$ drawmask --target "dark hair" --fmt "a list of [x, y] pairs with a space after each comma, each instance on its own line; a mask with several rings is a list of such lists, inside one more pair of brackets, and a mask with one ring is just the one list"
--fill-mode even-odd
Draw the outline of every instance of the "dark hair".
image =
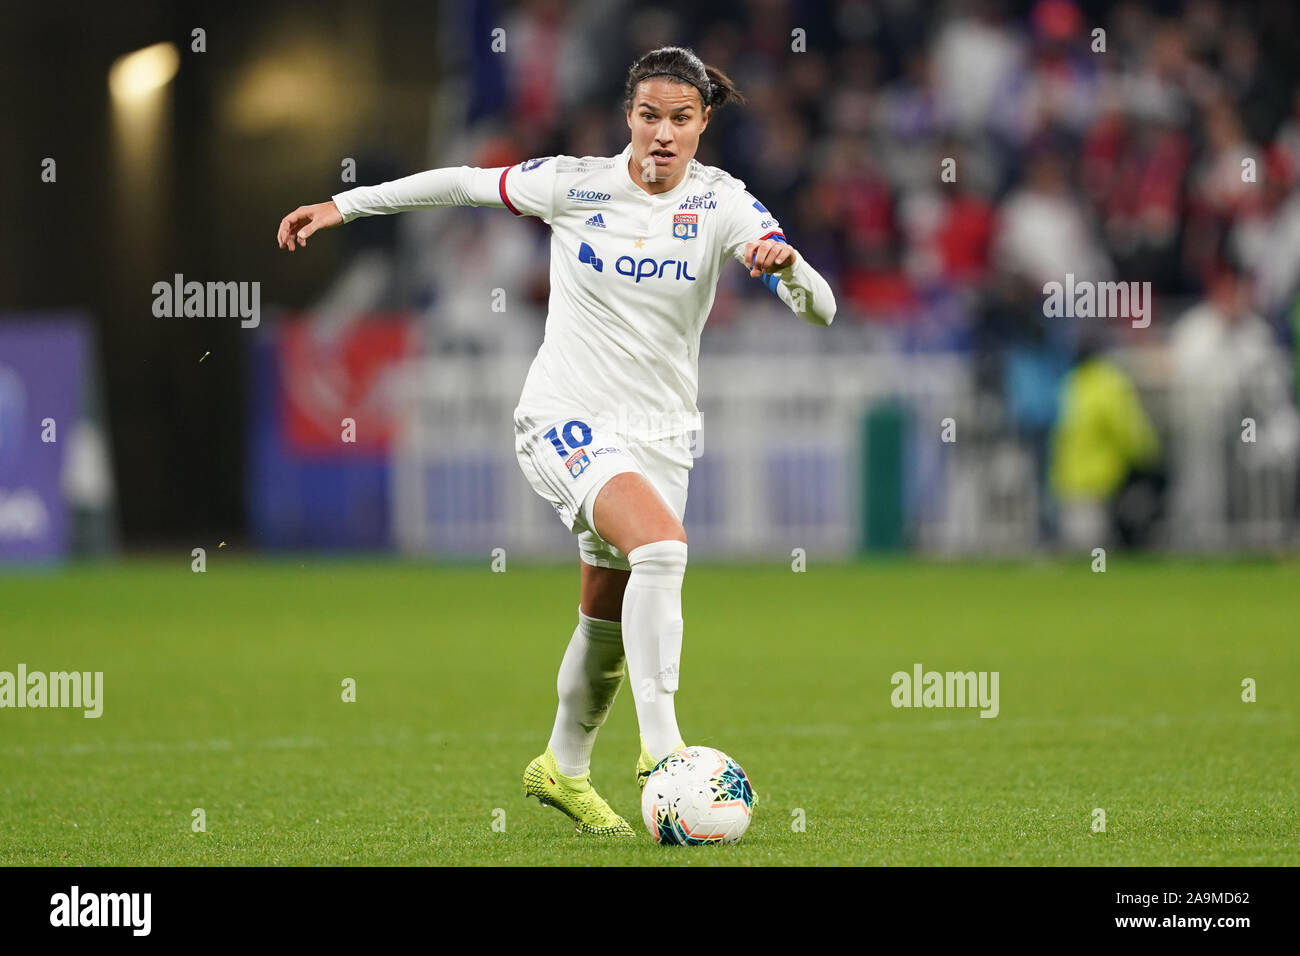
[[637, 85], [645, 79], [661, 76], [694, 86], [700, 93], [702, 105], [716, 109], [730, 102], [744, 103], [745, 99], [728, 76], [720, 70], [704, 64], [694, 52], [688, 48], [669, 46], [648, 52], [634, 62], [628, 72], [625, 87], [625, 110], [630, 110]]

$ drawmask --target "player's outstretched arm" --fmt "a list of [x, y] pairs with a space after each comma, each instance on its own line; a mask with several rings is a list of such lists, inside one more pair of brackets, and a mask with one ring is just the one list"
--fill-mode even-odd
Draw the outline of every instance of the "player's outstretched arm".
[[811, 324], [829, 326], [833, 321], [837, 307], [833, 293], [825, 279], [787, 243], [765, 239], [746, 243], [742, 253], [742, 263], [749, 266], [751, 277], [770, 276], [764, 281], [777, 283], [773, 290], [796, 314]]
[[[282, 221], [279, 236], [280, 246], [292, 250], [294, 237], [301, 243], [317, 229], [350, 222], [357, 217], [449, 206], [491, 206], [508, 209], [516, 215], [534, 215], [548, 221], [553, 204], [552, 189], [555, 177], [555, 163], [548, 158], [531, 160], [521, 165], [487, 169], [467, 166], [433, 169], [377, 185], [357, 187], [334, 195], [331, 202], [299, 208]], [[319, 210], [319, 221], [310, 215]]]

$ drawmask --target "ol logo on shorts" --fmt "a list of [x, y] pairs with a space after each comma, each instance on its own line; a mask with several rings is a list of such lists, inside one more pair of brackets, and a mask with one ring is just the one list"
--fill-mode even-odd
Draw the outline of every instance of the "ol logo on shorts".
[[572, 477], [577, 477], [588, 467], [590, 461], [585, 448], [581, 448], [566, 459], [566, 465]]

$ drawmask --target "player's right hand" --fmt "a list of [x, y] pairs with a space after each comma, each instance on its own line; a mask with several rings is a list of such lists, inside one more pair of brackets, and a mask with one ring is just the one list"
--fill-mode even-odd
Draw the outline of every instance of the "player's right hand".
[[327, 202], [308, 206], [300, 206], [281, 220], [277, 235], [278, 246], [293, 251], [295, 248], [295, 239], [305, 247], [307, 238], [318, 230], [342, 224], [342, 217], [333, 200]]

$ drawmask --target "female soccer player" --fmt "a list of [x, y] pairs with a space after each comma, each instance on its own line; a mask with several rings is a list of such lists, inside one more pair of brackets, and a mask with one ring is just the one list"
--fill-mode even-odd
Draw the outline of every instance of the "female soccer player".
[[514, 416], [517, 458], [528, 481], [579, 540], [581, 582], [578, 622], [559, 667], [558, 710], [548, 747], [524, 770], [524, 792], [562, 811], [585, 833], [631, 834], [631, 827], [595, 792], [588, 773], [593, 742], [626, 675], [631, 678], [642, 744], [635, 771], [641, 787], [657, 762], [683, 745], [674, 710], [683, 628], [680, 596], [688, 553], [683, 521], [692, 456], [689, 433], [701, 427], [696, 403], [699, 341], [724, 261], [733, 257], [810, 324], [830, 326], [837, 306], [828, 284], [788, 243], [775, 217], [732, 176], [692, 158], [715, 108], [743, 99], [729, 78], [685, 48], [665, 47], [643, 55], [628, 70], [624, 103], [631, 141], [618, 157], [546, 156], [501, 169], [443, 168], [340, 193], [329, 202], [297, 208], [279, 223], [278, 243], [291, 252], [316, 232], [363, 216], [450, 205], [493, 206], [540, 218], [551, 227], [550, 298], [544, 341], [528, 374]]

